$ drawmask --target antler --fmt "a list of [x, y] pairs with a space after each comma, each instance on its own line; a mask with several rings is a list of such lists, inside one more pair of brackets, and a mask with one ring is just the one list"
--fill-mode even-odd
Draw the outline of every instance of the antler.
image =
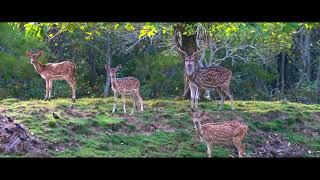
[[205, 39], [206, 39], [205, 43], [205, 47], [193, 53], [192, 56], [193, 56], [201, 52], [207, 48], [208, 46], [208, 38], [206, 34]]
[[194, 56], [199, 53], [206, 49], [206, 47], [203, 48], [193, 53], [192, 56]]
[[[181, 46], [178, 41], [177, 29], [175, 29], [174, 32], [174, 37], [173, 41], [177, 50], [181, 53], [182, 53], [186, 56], [188, 56], [188, 54], [184, 51], [182, 50]], [[204, 48], [197, 51], [192, 54], [191, 56], [194, 56], [199, 53], [206, 49], [208, 46], [207, 37], [206, 40], [205, 46]]]
[[177, 29], [175, 29], [174, 32], [174, 36], [173, 41], [177, 50], [181, 53], [182, 53], [186, 56], [188, 56], [188, 54], [186, 52], [182, 50], [180, 45], [178, 41]]

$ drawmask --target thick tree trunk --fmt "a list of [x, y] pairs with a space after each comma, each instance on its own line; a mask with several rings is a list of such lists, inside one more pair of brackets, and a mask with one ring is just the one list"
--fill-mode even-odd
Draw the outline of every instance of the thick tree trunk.
[[307, 82], [310, 82], [311, 80], [311, 59], [310, 55], [311, 57], [310, 50], [310, 33], [306, 32], [308, 33], [305, 33], [305, 55], [304, 55], [306, 63], [306, 78]]
[[[106, 61], [106, 65], [107, 63], [110, 67], [111, 63], [111, 54], [110, 39], [110, 33], [108, 30], [107, 35], [107, 53], [108, 57]], [[104, 92], [104, 97], [107, 97], [109, 93], [110, 82], [111, 80], [109, 75], [106, 71], [107, 76], [106, 85], [105, 83]]]
[[277, 86], [280, 91], [281, 89], [281, 92], [285, 92], [285, 91], [287, 88], [288, 82], [287, 84], [288, 68], [288, 57], [287, 53], [283, 52], [281, 52], [278, 56], [277, 58], [278, 62], [278, 68], [277, 66], [278, 72], [278, 81]]
[[[183, 35], [183, 33], [185, 30], [185, 25], [187, 24], [180, 24], [175, 27], [175, 29], [176, 27], [179, 33], [180, 31], [181, 37], [181, 42], [182, 50], [186, 52], [189, 56], [190, 55], [197, 50], [197, 42], [196, 44], [197, 33], [196, 33], [192, 35]], [[184, 89], [182, 97], [185, 99], [189, 94], [189, 89], [188, 82], [187, 80], [185, 70], [184, 73]], [[182, 59], [184, 60], [184, 58], [182, 55]], [[183, 62], [183, 66], [184, 68], [184, 64]], [[195, 63], [197, 63], [196, 61]]]
[[302, 82], [306, 80], [309, 83], [311, 80], [311, 62], [310, 45], [310, 32], [308, 32], [304, 29], [303, 29], [300, 34], [300, 38], [301, 56], [300, 55], [301, 59], [303, 65], [302, 70], [300, 77], [299, 84], [298, 82], [298, 87], [300, 86]]

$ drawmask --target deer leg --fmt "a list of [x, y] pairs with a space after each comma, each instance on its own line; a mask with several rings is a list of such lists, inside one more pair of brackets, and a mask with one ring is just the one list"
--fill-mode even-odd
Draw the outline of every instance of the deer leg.
[[234, 136], [233, 141], [238, 151], [239, 158], [242, 158], [243, 154], [242, 149], [243, 151], [243, 148], [241, 144], [240, 139], [239, 137], [235, 137]]
[[76, 98], [76, 82], [73, 78], [69, 78], [67, 79], [66, 77], [65, 79], [68, 83], [71, 88], [72, 92], [72, 102], [75, 102]]
[[51, 98], [52, 86], [52, 80], [48, 80], [48, 92], [49, 96], [48, 94], [48, 100], [52, 99]]
[[191, 107], [192, 111], [194, 108], [194, 98], [195, 94], [194, 93], [194, 89], [190, 83], [189, 86], [190, 90], [191, 102]]
[[140, 107], [141, 111], [144, 111], [143, 105], [143, 101], [140, 94], [140, 93], [138, 89], [136, 94], [138, 98], [140, 103]]
[[76, 98], [76, 81], [73, 81], [72, 86], [72, 101], [75, 102]]
[[49, 81], [46, 79], [45, 78], [46, 88], [46, 94], [44, 100], [46, 101], [48, 98], [49, 85]]
[[195, 95], [195, 107], [198, 111], [199, 107], [198, 109], [199, 94], [199, 89], [196, 85], [194, 88], [195, 88], [195, 93], [194, 91]]
[[133, 105], [131, 113], [128, 115], [132, 115], [134, 111], [136, 105], [134, 100], [133, 102]]
[[131, 97], [133, 100], [133, 105], [131, 113], [128, 115], [132, 115], [136, 105], [136, 98], [135, 93], [132, 93]]
[[112, 114], [115, 112], [116, 108], [116, 106], [118, 98], [118, 95], [115, 91], [114, 93], [114, 106], [113, 107]]
[[120, 95], [122, 96], [123, 104], [123, 109], [125, 115], [126, 113], [125, 100], [125, 95], [124, 94]]
[[234, 105], [233, 97], [230, 93], [229, 91], [229, 87], [222, 87], [222, 89], [229, 98], [231, 102], [231, 106], [232, 110], [235, 110]]
[[222, 92], [221, 93], [221, 89], [218, 87], [216, 90], [220, 96], [221, 98], [220, 106], [219, 107], [219, 111], [223, 108], [224, 104], [225, 98]]
[[241, 152], [242, 156], [246, 154], [245, 151], [245, 147], [240, 141], [241, 148]]
[[212, 156], [212, 153], [211, 155], [212, 151], [212, 144], [208, 143], [207, 144], [207, 153], [209, 158], [213, 157]]

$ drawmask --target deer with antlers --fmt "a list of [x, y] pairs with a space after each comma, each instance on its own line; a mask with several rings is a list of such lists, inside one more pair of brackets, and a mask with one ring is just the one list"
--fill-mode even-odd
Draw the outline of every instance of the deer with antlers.
[[38, 59], [43, 53], [44, 52], [40, 51], [33, 53], [30, 51], [26, 51], [26, 55], [31, 58], [31, 63], [34, 67], [37, 73], [45, 80], [46, 86], [46, 93], [44, 101], [45, 100], [50, 100], [51, 96], [52, 86], [52, 81], [55, 80], [66, 80], [70, 86], [72, 90], [72, 101], [75, 102], [76, 98], [76, 82], [75, 73], [76, 65], [72, 62], [68, 61], [64, 61], [59, 63], [51, 63], [43, 64], [38, 61]]
[[202, 118], [202, 116], [206, 113], [202, 112], [190, 112], [189, 114], [192, 116], [193, 122], [195, 126], [196, 132], [200, 139], [206, 143], [207, 147], [207, 151], [208, 157], [212, 157], [211, 154], [213, 145], [224, 144], [229, 141], [233, 141], [238, 151], [239, 158], [243, 157], [245, 149], [241, 142], [244, 138], [247, 133], [248, 129], [248, 126], [236, 120], [224, 122], [219, 124], [209, 123], [207, 123], [203, 125], [201, 124]]
[[108, 72], [111, 79], [111, 86], [114, 93], [114, 104], [113, 108], [112, 113], [114, 113], [116, 109], [116, 105], [118, 98], [118, 94], [122, 95], [124, 115], [125, 113], [126, 115], [125, 98], [126, 95], [131, 96], [134, 101], [133, 102], [133, 107], [131, 112], [130, 115], [132, 115], [135, 107], [136, 107], [136, 102], [138, 99], [140, 106], [140, 110], [143, 111], [143, 101], [140, 95], [140, 82], [137, 78], [133, 77], [129, 77], [119, 78], [116, 77], [117, 72], [122, 66], [121, 64], [119, 65], [115, 68], [111, 68], [106, 64], [104, 69]]
[[190, 55], [183, 51], [181, 46], [178, 41], [177, 31], [175, 31], [174, 39], [174, 43], [176, 48], [180, 54], [184, 57], [185, 66], [185, 70], [189, 84], [191, 95], [191, 109], [198, 109], [199, 93], [200, 89], [211, 90], [216, 90], [221, 97], [221, 101], [219, 109], [220, 110], [222, 109], [224, 104], [225, 98], [225, 94], [230, 98], [232, 110], [234, 110], [234, 105], [233, 98], [231, 94], [229, 89], [230, 81], [232, 77], [232, 71], [223, 67], [210, 67], [202, 68], [198, 66], [195, 62], [197, 54], [203, 51], [205, 48], [197, 51]]

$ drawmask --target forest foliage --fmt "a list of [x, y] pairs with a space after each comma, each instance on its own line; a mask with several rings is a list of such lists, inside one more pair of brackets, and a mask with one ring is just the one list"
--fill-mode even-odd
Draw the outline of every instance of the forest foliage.
[[[176, 51], [173, 42], [174, 31], [177, 26], [183, 27], [180, 36], [195, 37], [199, 49], [206, 47], [206, 51], [200, 55], [198, 63], [203, 67], [220, 65], [232, 70], [233, 74], [231, 85], [231, 90], [237, 100], [285, 100], [308, 103], [318, 103], [320, 90], [319, 23], [287, 23], [283, 22], [267, 23], [152, 23], [108, 23], [62, 22], [54, 23], [17, 22], [13, 23], [0, 23], [0, 98], [17, 98], [21, 99], [40, 98], [44, 96], [44, 82], [36, 72], [25, 54], [26, 50], [43, 50], [45, 55], [39, 59], [42, 63], [59, 62], [67, 58], [76, 63], [77, 67], [77, 97], [97, 97], [110, 96], [109, 80], [104, 69], [104, 64], [115, 66], [122, 63], [123, 67], [117, 76], [136, 76], [141, 82], [141, 94], [145, 99], [178, 97], [183, 93], [184, 79], [183, 63], [182, 59]], [[53, 97], [68, 97], [71, 93], [67, 83], [62, 81], [55, 81], [53, 87]], [[213, 96], [217, 96], [216, 92], [212, 92]]]

